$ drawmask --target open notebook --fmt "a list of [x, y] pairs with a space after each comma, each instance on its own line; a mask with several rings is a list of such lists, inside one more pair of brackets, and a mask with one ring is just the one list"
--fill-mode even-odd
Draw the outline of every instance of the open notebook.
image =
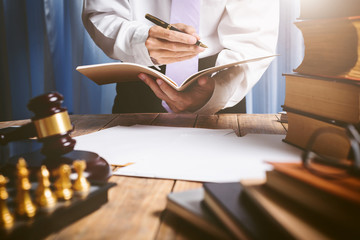
[[238, 65], [246, 63], [254, 62], [273, 57], [277, 55], [270, 55], [272, 56], [267, 56], [244, 60], [223, 65], [213, 67], [202, 70], [190, 76], [179, 86], [172, 80], [167, 76], [149, 67], [137, 64], [124, 62], [119, 62], [99, 64], [79, 66], [75, 69], [99, 85], [101, 85], [119, 82], [135, 81], [139, 81], [138, 74], [141, 73], [145, 73], [154, 77], [159, 78], [165, 81], [176, 90], [181, 91], [185, 89], [188, 86], [195, 80], [204, 75], [210, 75], [216, 72]]

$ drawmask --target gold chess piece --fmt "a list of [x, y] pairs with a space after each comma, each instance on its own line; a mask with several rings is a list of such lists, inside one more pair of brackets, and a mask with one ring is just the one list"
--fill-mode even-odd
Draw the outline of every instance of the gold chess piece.
[[6, 202], [9, 196], [7, 191], [6, 189], [6, 185], [8, 182], [9, 181], [8, 178], [7, 178], [2, 175], [0, 175], [0, 227], [3, 227], [8, 228], [12, 227], [14, 222], [14, 218], [10, 212], [7, 206]]
[[73, 189], [78, 192], [85, 193], [89, 191], [90, 189], [90, 184], [84, 175], [84, 171], [86, 168], [86, 164], [85, 160], [77, 160], [73, 162], [73, 166], [78, 175], [78, 176], [73, 185]]
[[51, 184], [49, 179], [50, 175], [48, 170], [47, 170], [46, 166], [43, 165], [38, 173], [38, 186], [36, 190], [36, 197], [35, 199], [38, 206], [45, 208], [51, 208], [55, 206], [57, 201], [55, 194], [51, 191], [50, 186]]
[[73, 195], [73, 191], [71, 188], [72, 186], [70, 178], [71, 169], [69, 165], [63, 164], [53, 173], [58, 176], [58, 177], [54, 184], [55, 188], [56, 188], [55, 193], [58, 199], [69, 200], [71, 199]]
[[33, 203], [29, 192], [31, 188], [31, 184], [28, 177], [29, 177], [29, 172], [27, 168], [26, 162], [24, 158], [19, 158], [17, 166], [17, 188], [16, 186], [17, 191], [16, 200], [16, 213], [20, 216], [31, 218], [35, 216], [37, 208], [36, 207]]

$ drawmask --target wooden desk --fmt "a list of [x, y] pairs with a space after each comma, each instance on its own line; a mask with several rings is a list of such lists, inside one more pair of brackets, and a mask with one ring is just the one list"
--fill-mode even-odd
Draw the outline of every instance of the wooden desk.
[[[46, 239], [164, 239], [210, 239], [207, 235], [181, 219], [168, 212], [164, 211], [166, 204], [166, 195], [173, 191], [181, 191], [201, 187], [202, 183], [184, 181], [118, 176], [112, 176], [109, 181], [116, 182], [117, 186], [109, 190], [109, 202], [100, 209], [59, 232], [51, 235]], [[279, 122], [279, 115], [271, 114], [260, 114], [256, 115], [248, 114], [227, 114], [207, 116], [184, 114], [121, 114], [117, 115], [71, 115], [71, 120], [76, 129], [71, 136], [76, 136], [119, 125], [127, 126], [137, 124], [164, 126], [189, 127], [225, 129], [231, 128], [235, 130], [237, 134], [242, 136], [248, 133], [286, 134], [287, 125]], [[0, 122], [0, 128], [15, 125], [21, 125], [29, 121], [27, 120]]]

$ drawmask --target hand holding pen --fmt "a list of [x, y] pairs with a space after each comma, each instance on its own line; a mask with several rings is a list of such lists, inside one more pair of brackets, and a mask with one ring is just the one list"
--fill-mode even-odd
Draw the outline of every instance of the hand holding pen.
[[192, 27], [181, 23], [170, 25], [159, 19], [147, 14], [145, 17], [156, 24], [156, 25], [150, 28], [149, 33], [148, 39], [146, 40], [145, 44], [154, 63], [154, 64], [158, 65], [167, 64], [180, 61], [186, 60], [194, 57], [204, 50], [206, 46], [199, 41], [199, 37], [196, 33], [196, 30]]
[[[184, 33], [184, 32], [180, 30], [173, 25], [169, 24], [162, 20], [149, 14], [147, 14], [146, 13], [145, 18], [157, 25], [162, 27], [166, 29]], [[205, 48], [207, 48], [207, 46], [199, 41], [198, 39], [196, 43], [194, 44], [196, 45]]]

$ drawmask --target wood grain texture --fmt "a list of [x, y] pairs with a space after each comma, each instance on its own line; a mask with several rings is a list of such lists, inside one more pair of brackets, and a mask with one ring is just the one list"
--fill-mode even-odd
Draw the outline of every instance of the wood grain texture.
[[30, 122], [30, 120], [15, 120], [17, 121], [12, 121], [0, 122], [0, 128], [4, 128], [12, 126], [21, 126]]
[[288, 131], [288, 123], [281, 122], [280, 119], [281, 115], [279, 114], [277, 114], [275, 115], [278, 120], [282, 125], [286, 132]]
[[162, 113], [157, 116], [157, 118], [153, 121], [152, 125], [161, 126], [183, 127], [194, 127], [196, 122], [197, 116], [198, 115], [190, 114], [176, 114]]
[[[198, 182], [180, 181], [157, 179], [114, 176], [109, 179], [119, 185], [109, 190], [109, 202], [93, 213], [57, 233], [53, 234], [46, 239], [148, 239], [212, 239], [212, 237], [171, 213], [165, 210], [167, 195], [173, 191], [183, 191], [201, 187], [202, 183]], [[276, 114], [227, 114], [204, 116], [206, 115], [182, 114], [154, 114], [127, 114], [85, 115], [70, 115], [71, 121], [75, 128], [71, 136], [78, 136], [118, 125], [129, 126], [136, 124], [163, 126], [208, 128], [213, 129], [234, 129], [237, 134], [242, 136], [249, 133], [286, 134], [286, 125], [279, 123]], [[15, 125], [23, 125], [30, 120], [18, 120], [20, 121], [0, 122], [0, 128]]]
[[152, 123], [156, 118], [159, 114], [155, 113], [144, 113], [142, 114], [119, 114], [115, 116], [117, 117], [107, 125], [106, 125], [105, 129], [106, 128], [112, 127], [120, 125], [121, 126], [131, 126], [136, 124], [145, 125], [151, 125]]
[[273, 114], [240, 114], [242, 115], [238, 115], [238, 120], [240, 128], [240, 135], [243, 136], [249, 133], [268, 134], [286, 134], [286, 132], [282, 125], [278, 122], [278, 118]]
[[176, 180], [175, 183], [174, 187], [172, 191], [173, 192], [177, 192], [184, 191], [192, 189], [201, 188], [203, 184], [200, 182], [192, 182], [188, 181]]
[[282, 125], [287, 132], [288, 130], [288, 123], [282, 123]]
[[203, 231], [169, 211], [164, 211], [162, 218], [162, 224], [155, 238], [157, 240], [186, 240], [197, 239], [201, 240], [204, 239], [209, 240], [216, 239], [215, 237], [210, 235], [204, 231]]
[[70, 116], [70, 118], [74, 128], [74, 130], [71, 135], [73, 137], [82, 135], [98, 131], [105, 127], [105, 126], [115, 118], [115, 115], [107, 114], [105, 115], [85, 115], [82, 117], [78, 116], [80, 115], [74, 116]]
[[165, 180], [115, 176], [110, 178], [110, 182], [116, 182], [117, 186], [109, 190], [109, 202], [99, 210], [69, 226], [58, 233], [52, 235], [47, 239], [154, 239], [160, 224], [160, 216], [165, 207], [166, 201], [165, 196], [171, 191], [173, 184], [173, 180]]
[[194, 127], [200, 128], [221, 129], [233, 129], [238, 136], [240, 136], [240, 132], [237, 119], [237, 115], [233, 114], [222, 114], [218, 115], [199, 115], [197, 119], [196, 126]]

